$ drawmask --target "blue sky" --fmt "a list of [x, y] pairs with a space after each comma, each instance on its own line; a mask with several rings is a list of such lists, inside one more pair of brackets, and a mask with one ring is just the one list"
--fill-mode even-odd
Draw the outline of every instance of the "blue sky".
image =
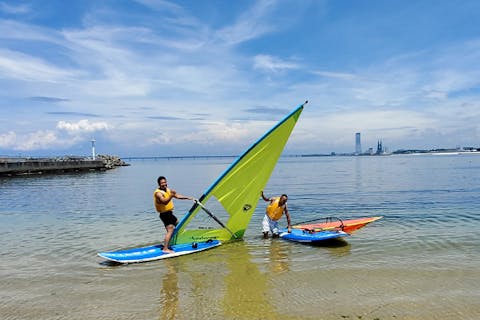
[[465, 146], [480, 146], [480, 42], [479, 1], [320, 1], [274, 1], [160, 1], [150, 0], [128, 1], [4, 1], [0, 0], [0, 155], [90, 155], [91, 139], [95, 137], [97, 153], [124, 156], [217, 155], [238, 155], [267, 130], [305, 100], [309, 101], [284, 153], [311, 153], [354, 152], [355, 132], [362, 133], [362, 148], [375, 147], [378, 139], [391, 150], [414, 148], [426, 149]]

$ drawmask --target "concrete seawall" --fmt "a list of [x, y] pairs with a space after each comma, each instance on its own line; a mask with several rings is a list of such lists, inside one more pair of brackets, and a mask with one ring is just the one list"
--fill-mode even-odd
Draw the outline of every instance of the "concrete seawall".
[[0, 176], [7, 176], [33, 174], [54, 173], [103, 170], [113, 169], [115, 167], [128, 165], [117, 157], [113, 156], [99, 156], [98, 159], [94, 160], [87, 158], [72, 157], [52, 158], [0, 158]]

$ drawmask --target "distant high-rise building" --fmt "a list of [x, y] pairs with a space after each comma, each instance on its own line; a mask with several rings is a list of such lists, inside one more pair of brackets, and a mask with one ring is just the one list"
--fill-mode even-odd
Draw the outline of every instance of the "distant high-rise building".
[[360, 133], [356, 133], [355, 138], [355, 154], [358, 155], [362, 153], [361, 148], [361, 135]]
[[377, 149], [376, 154], [382, 154], [384, 153], [383, 144], [382, 146], [382, 141], [380, 140], [378, 140], [377, 145]]

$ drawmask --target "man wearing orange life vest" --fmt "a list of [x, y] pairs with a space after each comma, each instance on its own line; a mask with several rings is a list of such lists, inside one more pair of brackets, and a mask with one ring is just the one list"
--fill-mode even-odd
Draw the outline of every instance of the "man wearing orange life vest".
[[173, 213], [174, 206], [172, 198], [180, 199], [191, 200], [195, 198], [185, 196], [178, 194], [175, 190], [167, 188], [167, 180], [163, 175], [157, 178], [158, 188], [154, 192], [154, 204], [156, 209], [159, 213], [159, 217], [164, 224], [166, 229], [166, 233], [164, 243], [163, 252], [168, 253], [175, 252], [169, 248], [169, 243], [175, 227], [178, 223], [178, 219], [176, 217]]
[[287, 219], [288, 227], [288, 232], [291, 233], [291, 222], [289, 213], [287, 205], [288, 196], [286, 194], [282, 194], [281, 197], [275, 197], [267, 198], [264, 194], [262, 190], [261, 195], [264, 201], [270, 202], [266, 209], [266, 212], [262, 224], [264, 238], [268, 238], [269, 232], [272, 232], [272, 237], [278, 237], [279, 233], [278, 222], [284, 212]]

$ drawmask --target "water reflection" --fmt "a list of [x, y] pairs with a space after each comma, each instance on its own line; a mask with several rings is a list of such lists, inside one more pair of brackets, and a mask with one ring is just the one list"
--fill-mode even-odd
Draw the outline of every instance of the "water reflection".
[[163, 275], [162, 286], [160, 293], [160, 315], [159, 319], [165, 320], [168, 319], [175, 319], [177, 315], [179, 300], [178, 272], [178, 265], [177, 261], [166, 259], [164, 262], [164, 268], [167, 272]]
[[242, 241], [223, 245], [208, 252], [188, 256], [165, 260], [161, 262], [165, 271], [162, 275], [159, 302], [159, 319], [187, 319], [191, 318], [202, 319], [280, 319], [282, 315], [278, 308], [278, 301], [271, 298], [279, 288], [276, 284], [279, 275], [289, 271], [290, 248], [281, 241], [272, 241], [264, 246], [266, 250], [259, 251], [257, 243], [251, 246]]
[[284, 241], [279, 239], [263, 241], [259, 240], [249, 244], [244, 241], [226, 244], [207, 252], [162, 261], [161, 283], [159, 302], [159, 319], [187, 319], [192, 317], [199, 319], [272, 319], [285, 318], [284, 304], [278, 301], [278, 296], [287, 297], [292, 287], [283, 285], [294, 274], [291, 264], [296, 258], [305, 258], [306, 253], [302, 248], [315, 251], [312, 257], [319, 259], [326, 253], [336, 256], [341, 256], [349, 253], [350, 247], [347, 242], [330, 242], [319, 248]]
[[286, 245], [281, 241], [274, 240], [270, 242], [269, 251], [269, 256], [268, 254], [269, 262], [269, 270], [274, 273], [281, 273], [289, 270], [289, 259], [291, 248], [291, 246]]
[[316, 247], [325, 248], [330, 255], [334, 257], [339, 257], [344, 256], [351, 253], [350, 252], [351, 246], [349, 242], [347, 241], [348, 237], [346, 239], [342, 238], [339, 238], [331, 239], [314, 244], [310, 244], [311, 246]]
[[363, 190], [362, 170], [362, 161], [361, 157], [356, 157], [355, 160], [355, 177], [354, 181], [355, 185], [355, 192], [362, 192]]
[[[229, 272], [225, 277], [225, 281], [226, 291], [223, 298], [222, 305], [225, 318], [242, 319], [254, 319], [260, 317], [263, 319], [277, 319], [281, 318], [281, 314], [277, 311], [270, 298], [269, 276], [261, 272], [257, 264], [251, 261], [254, 259], [246, 244], [243, 242], [233, 244], [226, 263]], [[269, 263], [271, 272], [281, 272], [288, 269], [288, 261], [282, 257], [285, 253], [281, 249], [277, 241], [272, 241], [272, 245], [269, 256]]]

